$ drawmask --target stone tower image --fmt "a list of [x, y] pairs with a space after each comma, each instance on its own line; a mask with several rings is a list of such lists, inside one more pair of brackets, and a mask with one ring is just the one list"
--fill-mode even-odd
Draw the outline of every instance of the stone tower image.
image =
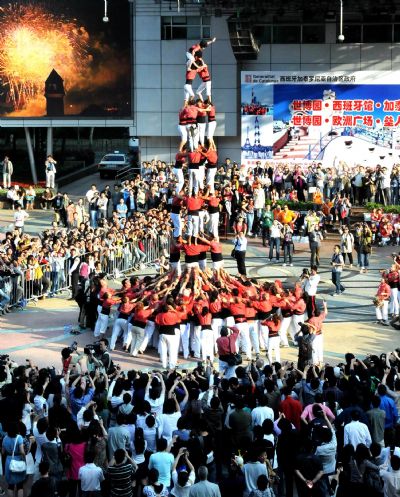
[[47, 104], [46, 107], [46, 115], [51, 117], [55, 117], [64, 116], [64, 95], [65, 97], [64, 81], [54, 68], [45, 82], [45, 95]]

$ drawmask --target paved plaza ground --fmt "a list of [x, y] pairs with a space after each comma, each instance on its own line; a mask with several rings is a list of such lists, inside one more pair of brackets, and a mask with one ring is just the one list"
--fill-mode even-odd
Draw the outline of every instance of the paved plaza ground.
[[[390, 254], [397, 249], [393, 247], [374, 248], [370, 270], [367, 275], [360, 275], [357, 268], [345, 269], [342, 280], [346, 288], [345, 293], [338, 297], [332, 297], [333, 286], [330, 281], [331, 271], [329, 263], [335, 239], [331, 238], [323, 242], [318, 301], [327, 298], [329, 313], [324, 329], [324, 357], [326, 362], [333, 363], [341, 361], [344, 353], [349, 352], [362, 356], [368, 353], [380, 353], [392, 350], [399, 345], [398, 332], [391, 327], [385, 327], [374, 324], [375, 316], [372, 300], [379, 282], [380, 275], [379, 270], [387, 267], [391, 264]], [[93, 342], [93, 333], [88, 331], [76, 337], [64, 335], [64, 326], [68, 324], [76, 326], [78, 313], [77, 304], [66, 299], [70, 296], [66, 294], [60, 298], [41, 300], [35, 305], [31, 304], [23, 311], [16, 311], [0, 318], [0, 353], [8, 353], [20, 363], [31, 357], [39, 366], [54, 365], [58, 368], [61, 364], [60, 349], [76, 340], [80, 346]], [[302, 267], [309, 267], [309, 252], [307, 244], [297, 244], [293, 267], [285, 267], [276, 263], [271, 264], [267, 258], [267, 249], [262, 246], [260, 239], [251, 239], [246, 259], [249, 276], [269, 280], [280, 279], [289, 285], [294, 283], [302, 272]], [[135, 368], [142, 369], [159, 367], [158, 357], [154, 352], [134, 359], [118, 349], [113, 354], [114, 360], [124, 369]], [[26, 225], [26, 232], [35, 233], [50, 225], [53, 215], [48, 211], [33, 211]], [[91, 182], [95, 182], [100, 189], [107, 181], [99, 181], [97, 177], [87, 180], [83, 186], [81, 181], [64, 189], [76, 195], [83, 195]], [[237, 273], [235, 260], [229, 257], [231, 245], [228, 241], [225, 245], [225, 268], [233, 274]], [[297, 348], [283, 348], [281, 351], [282, 359], [294, 360], [297, 356]], [[4, 226], [12, 222], [12, 211], [2, 210], [0, 214], [0, 225]]]

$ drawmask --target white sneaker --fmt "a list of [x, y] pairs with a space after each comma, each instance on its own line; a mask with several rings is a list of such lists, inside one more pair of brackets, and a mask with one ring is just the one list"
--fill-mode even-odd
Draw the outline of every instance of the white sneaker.
[[282, 266], [285, 267], [288, 265], [285, 263], [283, 263]]
[[293, 267], [293, 263], [291, 263], [290, 266]]

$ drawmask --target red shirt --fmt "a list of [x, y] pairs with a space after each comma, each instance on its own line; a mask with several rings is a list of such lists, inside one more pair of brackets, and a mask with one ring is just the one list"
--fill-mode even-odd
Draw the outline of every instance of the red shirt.
[[279, 331], [281, 323], [281, 321], [278, 321], [277, 325], [274, 321], [270, 320], [269, 320], [261, 322], [262, 326], [267, 326], [269, 330], [269, 337], [271, 338], [276, 337], [279, 335]]
[[142, 323], [146, 323], [148, 319], [154, 311], [155, 310], [150, 308], [148, 309], [143, 309], [139, 311], [135, 311], [133, 319], [134, 321], [138, 321]]
[[304, 312], [306, 311], [306, 304], [304, 300], [304, 299], [301, 298], [295, 302], [292, 307], [292, 309], [296, 315], [300, 315], [305, 313]]
[[259, 311], [264, 312], [270, 312], [272, 309], [272, 305], [270, 300], [268, 299], [269, 300], [254, 301], [252, 302], [252, 306]]
[[168, 326], [175, 325], [179, 323], [179, 316], [177, 312], [175, 311], [168, 311], [166, 312], [162, 312], [158, 314], [157, 315], [155, 319], [156, 324], [160, 326]]
[[229, 306], [230, 311], [232, 316], [234, 317], [238, 316], [236, 317], [244, 318], [246, 314], [246, 306], [243, 302], [240, 302], [236, 303], [231, 303]]
[[384, 300], [389, 300], [391, 290], [389, 285], [386, 283], [381, 283], [378, 288], [376, 296]]
[[221, 243], [214, 241], [213, 240], [210, 244], [210, 251], [213, 253], [222, 253], [222, 247]]
[[224, 356], [229, 355], [236, 352], [236, 341], [238, 337], [239, 331], [235, 328], [230, 336], [220, 337], [216, 340], [217, 347], [219, 356]]
[[201, 246], [192, 244], [186, 244], [184, 245], [183, 246], [183, 251], [184, 251], [186, 255], [190, 256], [199, 255], [201, 252], [202, 251]]
[[206, 155], [207, 159], [210, 164], [216, 165], [218, 161], [218, 157], [217, 152], [213, 150], [209, 150]]
[[201, 154], [199, 151], [195, 150], [196, 151], [189, 152], [188, 155], [189, 164], [199, 164], [201, 160]]
[[319, 316], [314, 316], [310, 318], [307, 322], [309, 324], [313, 327], [314, 328], [312, 328], [316, 335], [320, 335], [322, 332], [322, 324], [326, 317], [326, 313], [322, 312]]
[[203, 202], [203, 201], [201, 198], [197, 197], [187, 197], [186, 201], [186, 205], [189, 212], [193, 211], [197, 211], [201, 209]]
[[284, 414], [286, 418], [296, 427], [296, 429], [300, 430], [301, 426], [302, 405], [299, 401], [294, 399], [290, 395], [281, 402], [280, 409]]

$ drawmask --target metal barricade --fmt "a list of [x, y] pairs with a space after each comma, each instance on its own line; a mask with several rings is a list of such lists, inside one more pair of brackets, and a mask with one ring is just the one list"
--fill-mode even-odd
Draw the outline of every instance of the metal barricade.
[[[36, 265], [22, 270], [18, 270], [11, 276], [0, 277], [0, 311], [3, 305], [18, 306], [24, 307], [28, 302], [35, 302], [40, 298], [46, 296], [55, 297], [65, 292], [74, 292], [74, 286], [78, 284], [79, 276], [71, 274], [71, 260], [61, 258], [50, 258], [49, 263], [44, 265]], [[141, 269], [145, 266], [150, 266], [163, 255], [167, 256], [169, 252], [169, 238], [165, 236], [160, 236], [156, 238], [148, 238], [141, 241], [133, 241], [120, 246], [110, 248], [107, 257], [100, 260], [103, 272], [109, 277], [117, 278], [126, 273], [134, 272]], [[88, 255], [93, 255], [93, 253], [85, 253], [79, 256], [80, 260], [84, 261]]]

